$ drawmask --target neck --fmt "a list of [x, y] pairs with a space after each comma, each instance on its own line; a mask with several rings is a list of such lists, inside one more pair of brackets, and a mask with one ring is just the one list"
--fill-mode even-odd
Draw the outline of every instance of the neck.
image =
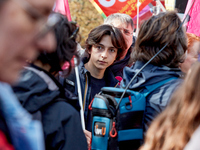
[[102, 79], [104, 77], [105, 69], [104, 70], [102, 69], [98, 69], [93, 65], [90, 63], [90, 61], [84, 65], [86, 69], [90, 72], [91, 76], [97, 79]]
[[41, 61], [37, 60], [36, 61], [35, 60], [33, 64], [43, 69], [48, 72], [49, 72], [51, 68], [50, 65], [46, 64], [43, 64]]

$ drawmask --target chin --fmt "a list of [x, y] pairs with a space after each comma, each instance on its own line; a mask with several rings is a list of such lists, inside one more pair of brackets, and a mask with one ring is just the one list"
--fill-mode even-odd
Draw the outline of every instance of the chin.
[[20, 75], [19, 77], [19, 73], [17, 74], [13, 74], [15, 73], [12, 74], [4, 77], [0, 77], [0, 81], [3, 82], [7, 83], [11, 85], [15, 84], [19, 79]]
[[98, 67], [100, 68], [96, 68], [99, 70], [105, 70], [107, 68]]

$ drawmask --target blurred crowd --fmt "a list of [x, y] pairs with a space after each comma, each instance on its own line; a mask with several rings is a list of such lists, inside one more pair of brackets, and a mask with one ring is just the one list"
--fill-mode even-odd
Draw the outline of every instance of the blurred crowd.
[[[121, 89], [127, 88], [133, 91], [141, 92], [149, 86], [168, 80], [159, 87], [154, 90], [147, 96], [143, 123], [144, 139], [138, 143], [134, 142], [123, 147], [116, 145], [117, 149], [162, 150], [197, 150], [200, 146], [198, 140], [200, 136], [200, 96], [199, 92], [200, 86], [200, 37], [192, 33], [188, 33], [182, 22], [175, 11], [161, 12], [144, 21], [140, 26], [138, 36], [134, 36], [134, 27], [132, 18], [126, 14], [118, 13], [112, 14], [105, 19], [104, 23], [91, 30], [85, 42], [84, 50], [78, 42], [79, 26], [74, 21], [68, 21], [67, 17], [52, 10], [55, 0], [0, 0], [0, 121], [0, 149], [11, 150], [82, 150], [93, 149], [91, 145], [93, 128], [92, 123], [94, 115], [90, 108], [95, 95], [101, 92], [102, 87], [113, 87]], [[134, 122], [139, 116], [135, 118], [125, 120], [125, 122]], [[107, 149], [116, 149], [109, 145]]]

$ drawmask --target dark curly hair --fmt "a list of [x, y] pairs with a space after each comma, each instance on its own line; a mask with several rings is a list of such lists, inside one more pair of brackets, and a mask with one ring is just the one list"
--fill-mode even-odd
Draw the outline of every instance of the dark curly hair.
[[104, 24], [105, 25], [101, 25], [95, 28], [90, 32], [86, 41], [86, 50], [84, 51], [88, 52], [90, 51], [93, 45], [100, 43], [100, 42], [103, 37], [103, 36], [108, 35], [111, 37], [111, 40], [114, 47], [118, 49], [116, 60], [119, 60], [124, 54], [127, 47], [126, 43], [120, 30], [119, 29], [114, 27], [110, 25]]
[[75, 56], [78, 60], [79, 58], [79, 56], [77, 50], [77, 45], [76, 38], [78, 30], [78, 29], [74, 23], [70, 23], [66, 17], [65, 15], [59, 14], [60, 19], [58, 23], [56, 24], [54, 29], [55, 33], [56, 40], [57, 42], [57, 46], [55, 51], [51, 53], [47, 53], [45, 52], [41, 53], [37, 59], [38, 60], [39, 60], [44, 64], [48, 64], [51, 66], [50, 73], [57, 73], [62, 70], [61, 68], [64, 63], [67, 62], [69, 63], [69, 67], [66, 75], [69, 74], [72, 69], [71, 59]]
[[179, 67], [179, 63], [183, 62], [184, 60], [184, 54], [187, 48], [186, 34], [182, 27], [178, 30], [181, 24], [181, 21], [177, 15], [175, 11], [171, 11], [163, 13], [164, 12], [152, 17], [144, 22], [141, 26], [139, 32], [135, 45], [134, 49], [131, 55], [133, 61], [141, 61], [146, 62], [152, 58], [163, 46], [167, 44], [166, 48], [156, 57], [151, 61], [151, 64], [158, 66], [164, 65], [170, 67], [175, 68]]

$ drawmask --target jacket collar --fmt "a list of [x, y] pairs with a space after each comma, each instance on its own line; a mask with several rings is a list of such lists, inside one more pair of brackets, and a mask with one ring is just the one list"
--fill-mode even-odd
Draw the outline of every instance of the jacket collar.
[[[111, 70], [108, 68], [107, 68], [104, 74], [104, 77], [106, 82], [106, 86], [110, 86], [115, 87], [113, 86], [117, 85], [118, 81], [115, 77]], [[89, 59], [86, 57], [84, 57], [80, 63], [79, 66], [80, 73], [86, 75], [84, 74], [89, 74], [90, 76], [90, 72], [85, 68], [84, 64], [88, 62]]]
[[[178, 78], [183, 77], [183, 74], [179, 68], [170, 68], [166, 66], [161, 66], [161, 67], [153, 65], [154, 64], [148, 64], [136, 77], [132, 82], [130, 85], [130, 87], [131, 89], [138, 88], [156, 83], [157, 82], [167, 79], [171, 77], [176, 77]], [[123, 76], [122, 87], [126, 87], [132, 78], [141, 68], [145, 63], [140, 61], [136, 61], [134, 65], [131, 67], [125, 67], [124, 70]]]

